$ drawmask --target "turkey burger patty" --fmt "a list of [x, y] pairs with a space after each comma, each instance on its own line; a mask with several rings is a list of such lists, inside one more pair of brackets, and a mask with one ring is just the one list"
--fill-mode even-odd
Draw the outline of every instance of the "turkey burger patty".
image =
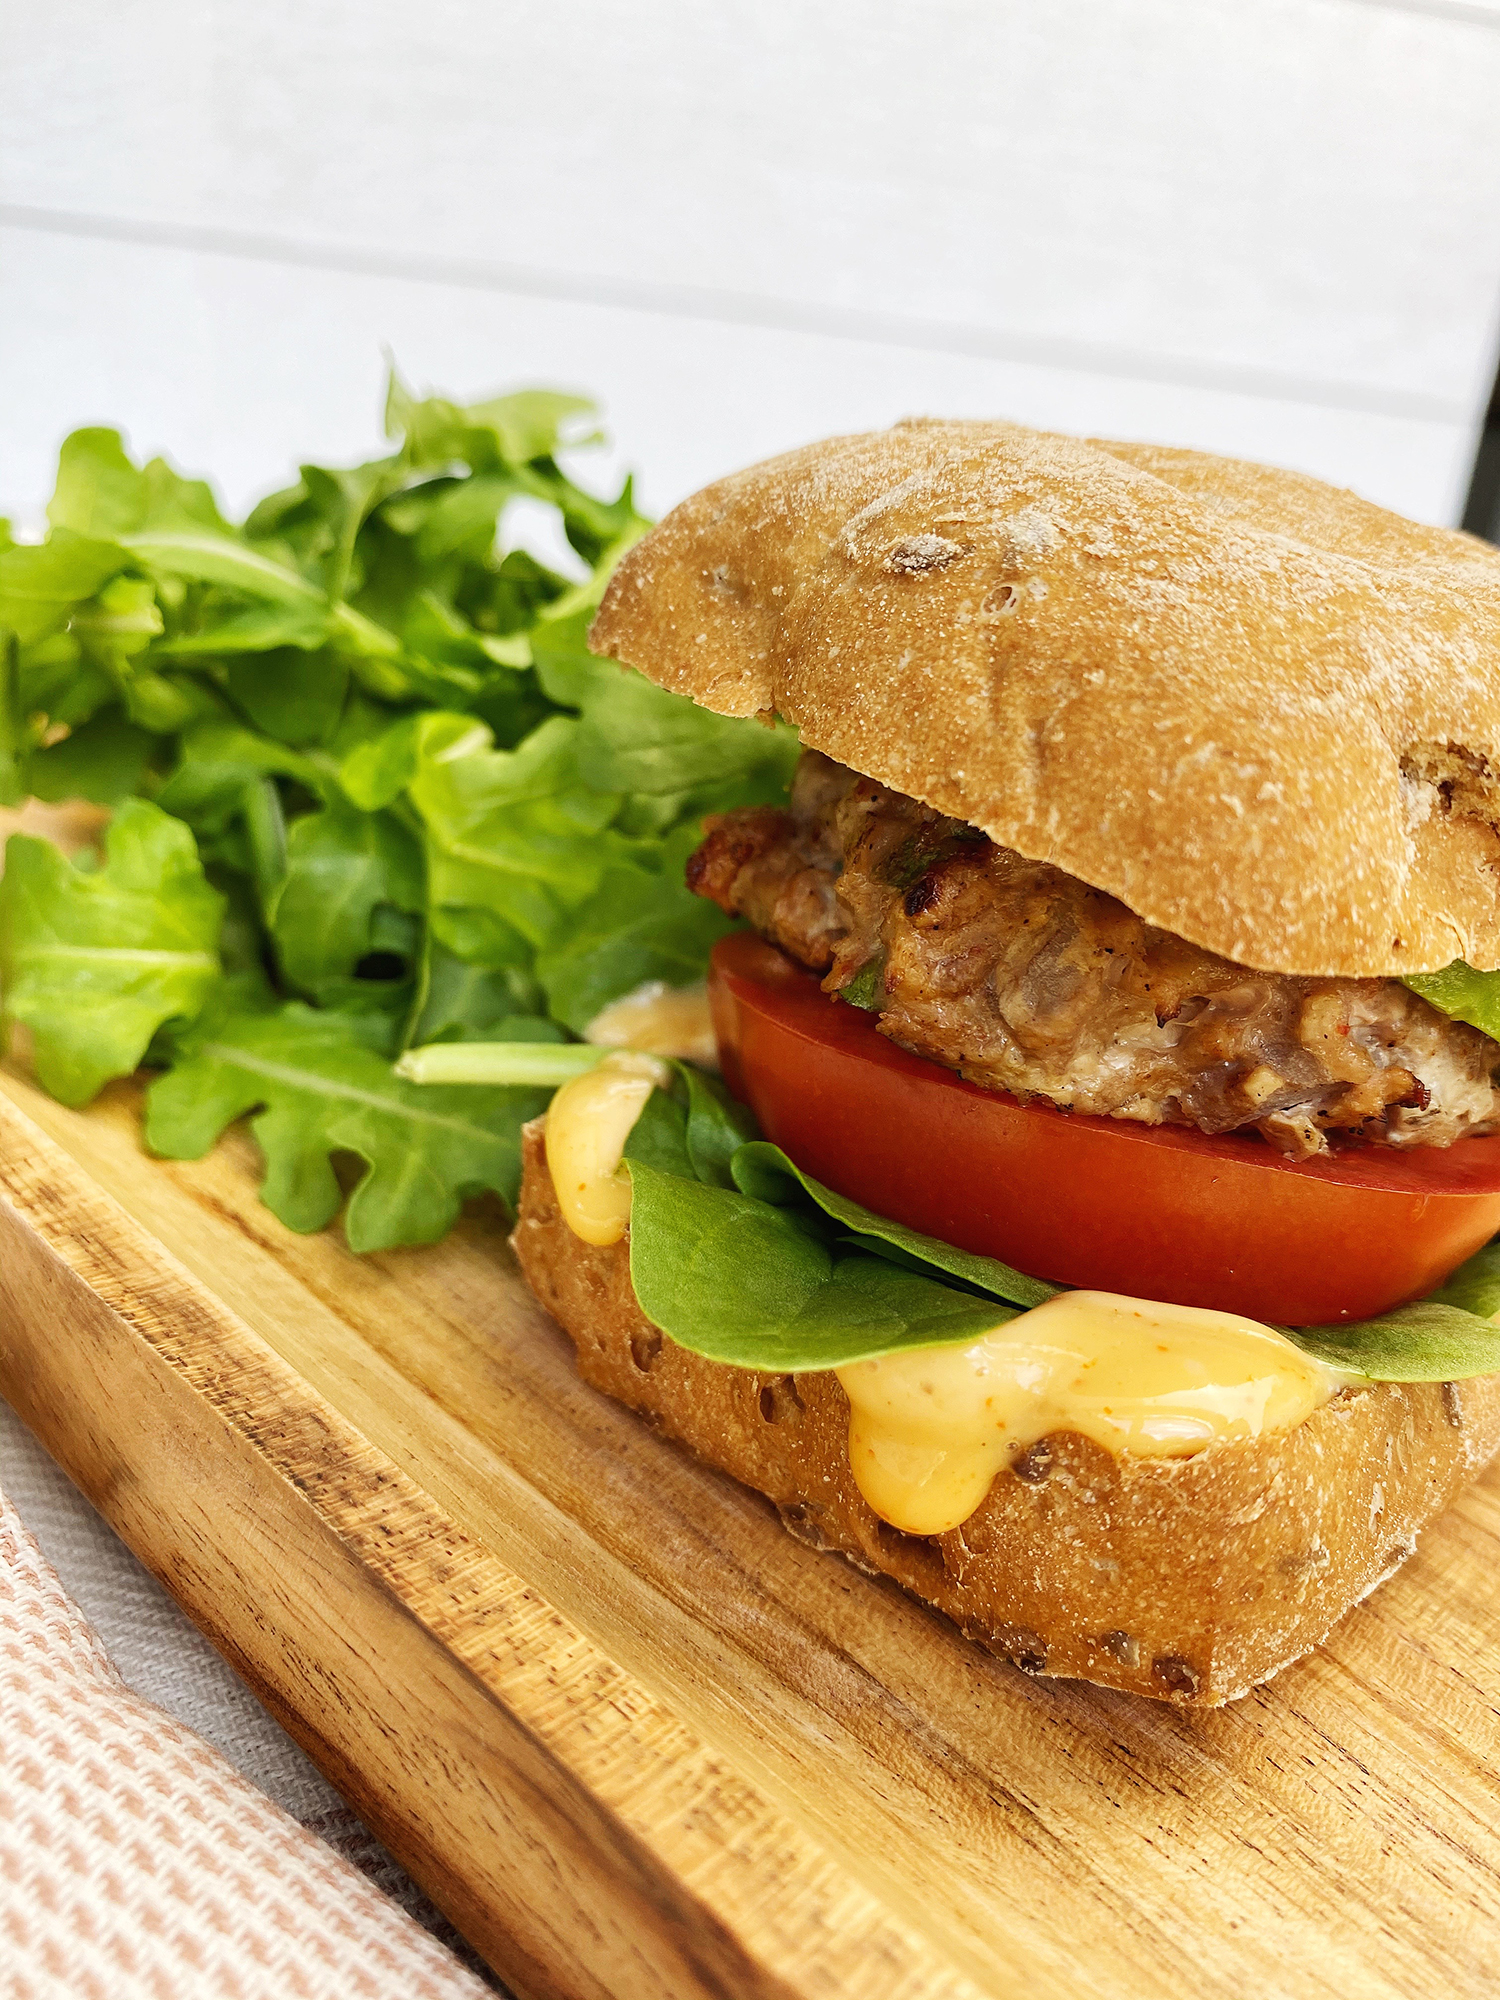
[[825, 991], [876, 1012], [882, 1034], [976, 1083], [1086, 1113], [1220, 1133], [1251, 1128], [1292, 1160], [1327, 1152], [1334, 1141], [1437, 1147], [1500, 1128], [1500, 1045], [1478, 1029], [1446, 1017], [1396, 979], [1299, 977], [1253, 970], [1145, 923], [1112, 897], [1047, 864], [1027, 860], [968, 825], [813, 752], [803, 752], [788, 809], [757, 807], [717, 816], [688, 867], [689, 886], [821, 975]]

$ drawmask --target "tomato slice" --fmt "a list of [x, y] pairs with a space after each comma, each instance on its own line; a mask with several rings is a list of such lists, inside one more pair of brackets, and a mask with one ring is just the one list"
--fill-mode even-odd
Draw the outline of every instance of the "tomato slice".
[[1293, 1165], [1259, 1139], [1067, 1113], [978, 1086], [880, 1036], [869, 1013], [823, 995], [817, 979], [752, 934], [735, 934], [715, 947], [709, 980], [713, 1017], [725, 1079], [770, 1137], [812, 1176], [886, 1217], [1050, 1280], [1302, 1326], [1368, 1317], [1425, 1294], [1500, 1229], [1500, 1135], [1407, 1152], [1368, 1146]]

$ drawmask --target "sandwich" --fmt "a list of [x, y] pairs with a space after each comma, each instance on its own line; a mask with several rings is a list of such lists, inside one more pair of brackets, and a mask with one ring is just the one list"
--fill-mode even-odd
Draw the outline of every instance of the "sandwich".
[[1460, 533], [1415, 525], [1310, 478], [1180, 450], [1051, 436], [1006, 423], [926, 421], [816, 444], [723, 480], [684, 503], [623, 558], [591, 629], [591, 649], [710, 710], [797, 729], [803, 749], [789, 798], [708, 820], [687, 881], [738, 925], [715, 946], [706, 995], [721, 1078], [649, 1031], [658, 999], [691, 1017], [691, 996], [643, 994], [628, 1026], [554, 1055], [569, 1079], [527, 1136], [515, 1250], [532, 1288], [575, 1342], [582, 1374], [708, 1462], [768, 1496], [793, 1534], [898, 1582], [1028, 1674], [1069, 1676], [1187, 1705], [1228, 1702], [1303, 1655], [1412, 1551], [1418, 1533], [1500, 1445], [1500, 832], [1500, 553]]

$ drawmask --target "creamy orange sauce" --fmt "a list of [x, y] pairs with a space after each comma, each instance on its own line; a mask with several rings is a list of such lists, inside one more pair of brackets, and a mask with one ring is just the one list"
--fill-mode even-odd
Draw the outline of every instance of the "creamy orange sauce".
[[1020, 1451], [1053, 1431], [1078, 1431], [1117, 1453], [1143, 1457], [1185, 1457], [1224, 1437], [1254, 1437], [1293, 1429], [1350, 1379], [1317, 1361], [1271, 1328], [1238, 1316], [1096, 1292], [1066, 1292], [972, 1342], [902, 1352], [836, 1370], [851, 1403], [850, 1459], [857, 1485], [880, 1518], [912, 1534], [937, 1534], [959, 1526], [982, 1503], [996, 1474]]
[[584, 1039], [596, 1045], [636, 1049], [655, 1055], [689, 1061], [703, 1068], [718, 1069], [717, 1054], [706, 983], [674, 989], [659, 981], [651, 981], [610, 1004], [593, 1019], [584, 1032]]
[[629, 1222], [632, 1185], [622, 1163], [624, 1146], [653, 1088], [666, 1086], [670, 1075], [663, 1062], [637, 1051], [623, 1051], [605, 1057], [596, 1067], [562, 1086], [554, 1095], [545, 1120], [547, 1163], [561, 1212], [571, 1231], [586, 1243], [605, 1247], [620, 1240]]

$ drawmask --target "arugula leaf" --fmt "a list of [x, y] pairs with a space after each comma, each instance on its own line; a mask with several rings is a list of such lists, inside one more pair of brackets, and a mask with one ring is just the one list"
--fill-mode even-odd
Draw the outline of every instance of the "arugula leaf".
[[1438, 972], [1408, 975], [1402, 982], [1448, 1017], [1469, 1023], [1495, 1038], [1500, 1038], [1500, 972], [1478, 972], [1460, 958]]
[[200, 1158], [232, 1121], [255, 1111], [251, 1129], [266, 1159], [263, 1199], [288, 1227], [306, 1233], [326, 1226], [344, 1204], [332, 1157], [353, 1153], [365, 1166], [349, 1200], [344, 1226], [351, 1247], [361, 1252], [439, 1240], [452, 1225], [465, 1198], [489, 1190], [513, 1207], [520, 1177], [520, 1125], [545, 1107], [545, 1090], [420, 1087], [401, 1081], [391, 1070], [388, 1026], [380, 1017], [314, 1009], [295, 1002], [270, 1011], [248, 1007], [236, 995], [204, 1017], [182, 1043], [178, 1062], [148, 1093], [146, 1139], [153, 1151], [176, 1160]]
[[0, 806], [15, 807], [27, 797], [32, 734], [27, 719], [18, 647], [14, 638], [0, 631]]
[[52, 1094], [71, 1106], [86, 1103], [110, 1079], [134, 1071], [158, 1029], [168, 1021], [195, 1017], [220, 977], [215, 943], [225, 902], [205, 881], [190, 830], [146, 801], [130, 800], [119, 811], [106, 834], [104, 866], [86, 873], [44, 841], [12, 835], [0, 884], [0, 973], [6, 1019], [30, 1028], [38, 1078]]
[[276, 776], [295, 779], [317, 795], [336, 796], [334, 780], [324, 767], [284, 745], [228, 720], [213, 718], [193, 725], [179, 738], [179, 760], [156, 797], [160, 806], [200, 830], [218, 831], [243, 812], [246, 789], [265, 777]]
[[[427, 949], [423, 1001], [410, 1037], [414, 1045], [451, 1040], [475, 1042], [500, 1039], [496, 1031], [503, 1025], [509, 1030], [517, 1013], [525, 1011], [535, 997], [525, 976], [466, 963], [433, 941]], [[565, 1033], [556, 1023], [548, 1023], [552, 1036], [561, 1041]]]
[[[592, 406], [581, 397], [534, 388], [471, 403], [413, 395], [393, 375], [386, 414], [396, 445], [362, 466], [310, 465], [233, 526], [207, 486], [158, 459], [139, 467], [116, 431], [92, 426], [64, 441], [45, 541], [22, 545], [0, 532], [0, 799], [87, 797], [111, 806], [146, 794], [175, 827], [179, 868], [131, 919], [149, 946], [152, 924], [198, 909], [183, 884], [223, 896], [222, 933], [203, 919], [203, 943], [234, 975], [274, 981], [258, 999], [236, 984], [235, 1020], [293, 1000], [276, 1033], [321, 1049], [319, 1023], [383, 1061], [407, 1042], [581, 1032], [601, 1007], [645, 980], [693, 981], [725, 920], [680, 879], [704, 812], [782, 795], [795, 747], [788, 733], [713, 717], [587, 654], [586, 631], [615, 560], [647, 528], [630, 486], [599, 496], [572, 479], [567, 452], [588, 440]], [[119, 956], [95, 960], [93, 1027], [74, 1014], [76, 1076], [47, 1069], [75, 1093], [149, 1049], [152, 1062], [197, 1064], [182, 1024], [215, 988], [212, 965], [176, 1011], [146, 1019], [138, 966]], [[548, 505], [590, 573], [578, 581], [505, 544], [508, 509]], [[21, 859], [13, 903], [40, 881], [67, 883], [66, 914], [83, 873]], [[3, 974], [17, 1019], [35, 996], [23, 951]], [[413, 1190], [404, 1213], [426, 1230], [433, 1208]], [[499, 1092], [513, 1142], [522, 1097]]]
[[392, 370], [386, 402], [386, 434], [402, 437], [404, 458], [411, 466], [440, 469], [462, 461], [479, 473], [497, 466], [520, 466], [553, 453], [565, 442], [591, 442], [572, 425], [572, 434], [565, 439], [562, 428], [573, 419], [591, 416], [597, 407], [590, 398], [546, 390], [525, 390], [462, 408], [442, 397], [415, 398]]
[[616, 860], [597, 874], [597, 887], [555, 925], [536, 958], [536, 972], [553, 1013], [578, 1033], [611, 1001], [651, 980], [682, 987], [702, 977], [712, 945], [733, 927], [716, 906], [686, 890], [682, 870], [701, 833], [696, 822], [665, 839], [647, 866], [646, 857]]
[[22, 644], [35, 640], [64, 622], [75, 605], [95, 595], [127, 562], [116, 543], [85, 537], [58, 527], [44, 544], [17, 544], [0, 553], [0, 625], [11, 630]]
[[136, 528], [146, 514], [147, 496], [144, 476], [126, 455], [119, 432], [105, 428], [85, 428], [70, 434], [60, 448], [56, 487], [46, 515], [55, 528], [65, 528], [79, 535], [111, 540]]
[[338, 804], [296, 819], [288, 832], [284, 873], [275, 895], [271, 929], [282, 974], [289, 985], [327, 1005], [347, 1005], [357, 999], [357, 967], [375, 948], [371, 925], [381, 905], [409, 913], [422, 909], [424, 891], [421, 852], [412, 833], [389, 813], [369, 814]]
[[[333, 620], [326, 606], [310, 600], [289, 603], [265, 603], [234, 611], [192, 633], [175, 636], [156, 649], [157, 656], [168, 659], [221, 658], [249, 654], [277, 657], [275, 649], [294, 648], [309, 651], [322, 645], [333, 632]], [[288, 662], [293, 671], [304, 663]]]
[[769, 727], [715, 714], [609, 662], [582, 692], [583, 717], [578, 739], [578, 765], [583, 780], [595, 790], [670, 796], [694, 802], [698, 813], [721, 809], [730, 796], [735, 803], [758, 802], [762, 787], [770, 797], [784, 797], [801, 747], [795, 732], [782, 723]]
[[69, 629], [78, 642], [83, 655], [121, 679], [129, 673], [129, 662], [164, 630], [164, 621], [149, 581], [122, 575], [116, 577], [90, 602], [79, 606], [70, 617]]
[[351, 676], [348, 662], [331, 650], [300, 651], [273, 641], [267, 649], [230, 658], [224, 681], [231, 700], [258, 731], [280, 743], [297, 748], [330, 745], [347, 711]]
[[159, 456], [148, 462], [141, 473], [146, 506], [140, 525], [193, 524], [226, 535], [234, 532], [221, 513], [211, 488], [206, 481], [184, 477]]
[[31, 753], [27, 768], [28, 788], [33, 795], [48, 802], [79, 798], [103, 805], [117, 805], [141, 785], [154, 743], [151, 735], [130, 721], [122, 709], [111, 707], [96, 713], [57, 743]]
[[597, 887], [612, 846], [605, 833], [620, 804], [618, 798], [589, 791], [578, 776], [575, 721], [559, 716], [549, 719], [512, 752], [488, 748], [488, 730], [474, 747], [472, 734], [453, 740], [451, 717], [433, 716], [420, 719], [416, 770], [406, 790], [427, 831], [431, 901], [435, 934], [461, 956], [497, 965], [514, 962], [517, 937], [533, 950], [551, 941], [568, 915]]

